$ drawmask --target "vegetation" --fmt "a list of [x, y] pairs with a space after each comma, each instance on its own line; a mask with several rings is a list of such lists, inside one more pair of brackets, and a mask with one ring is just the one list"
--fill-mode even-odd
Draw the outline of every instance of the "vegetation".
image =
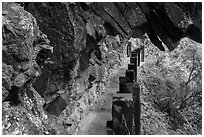
[[188, 134], [190, 135], [195, 134], [202, 134], [202, 68], [202, 52], [201, 45], [184, 37], [180, 42], [178, 46], [174, 51], [170, 52], [161, 52], [147, 40], [145, 44], [146, 49], [145, 50], [146, 58], [145, 63], [140, 67], [138, 75], [142, 90], [141, 93], [141, 97], [142, 107], [145, 111], [142, 110], [142, 130], [143, 134]]

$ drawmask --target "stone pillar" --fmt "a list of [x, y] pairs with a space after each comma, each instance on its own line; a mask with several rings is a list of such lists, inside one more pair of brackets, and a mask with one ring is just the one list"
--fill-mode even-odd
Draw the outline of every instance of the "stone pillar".
[[144, 62], [144, 57], [145, 55], [144, 50], [144, 46], [142, 46], [141, 49], [141, 62]]
[[135, 135], [139, 135], [140, 133], [140, 119], [141, 111], [140, 96], [140, 88], [138, 83], [128, 83], [126, 84], [127, 88], [128, 91], [133, 94], [133, 119], [134, 120], [133, 123], [132, 134]]
[[119, 92], [117, 93], [127, 93], [128, 92], [127, 89], [126, 85], [127, 79], [126, 77], [119, 77]]
[[127, 47], [127, 57], [130, 57], [131, 51], [131, 42], [128, 42]]
[[126, 76], [127, 80], [126, 83], [133, 83], [134, 82], [134, 78], [135, 74], [134, 75], [134, 70], [126, 70]]
[[134, 134], [136, 135], [140, 135], [140, 121], [141, 111], [140, 96], [140, 87], [138, 83], [135, 83], [134, 87], [132, 88], [134, 89], [133, 96], [133, 100], [134, 104], [133, 102], [134, 110], [133, 108], [134, 118], [134, 126], [135, 124], [134, 130]]
[[130, 63], [129, 65], [128, 63], [128, 70], [134, 70], [134, 63]]
[[136, 57], [137, 56], [136, 51], [132, 51], [131, 53], [131, 57]]
[[132, 114], [133, 106], [133, 100], [132, 93], [116, 93], [118, 94], [113, 94], [113, 98], [112, 113], [113, 128], [113, 132], [117, 135], [132, 135], [133, 117], [133, 112]]
[[137, 53], [138, 65], [136, 66], [140, 66], [140, 48], [137, 49]]
[[136, 57], [131, 57], [130, 59], [130, 63], [135, 63]]
[[134, 75], [134, 80], [137, 81], [137, 57], [131, 57], [130, 60], [130, 64], [134, 64], [134, 73], [135, 77]]

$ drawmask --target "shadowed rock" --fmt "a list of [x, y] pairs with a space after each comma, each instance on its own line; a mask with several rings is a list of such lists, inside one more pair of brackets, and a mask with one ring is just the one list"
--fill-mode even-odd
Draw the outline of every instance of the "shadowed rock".
[[56, 116], [59, 117], [61, 113], [67, 106], [67, 104], [65, 100], [60, 96], [57, 97], [52, 101], [49, 103], [44, 105], [45, 112], [46, 110], [47, 112]]

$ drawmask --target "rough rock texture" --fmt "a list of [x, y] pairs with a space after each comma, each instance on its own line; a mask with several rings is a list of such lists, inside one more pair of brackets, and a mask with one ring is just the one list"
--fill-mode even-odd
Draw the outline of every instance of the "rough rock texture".
[[[81, 118], [85, 113], [95, 98], [99, 96], [104, 86], [108, 81], [108, 76], [115, 67], [122, 65], [124, 56], [124, 47], [120, 46], [120, 38], [111, 37], [107, 37], [105, 45], [102, 41], [100, 48], [97, 44], [100, 40], [98, 35], [105, 35], [102, 28], [94, 28], [93, 24], [98, 25], [95, 27], [100, 27], [101, 21], [99, 17], [86, 13], [80, 12], [85, 17], [81, 17], [76, 9], [81, 10], [79, 6], [74, 4], [70, 6], [62, 3], [53, 4], [51, 3], [29, 3], [27, 6], [29, 13], [20, 6], [14, 3], [3, 3], [3, 78], [3, 120], [3, 134], [73, 134]], [[27, 124], [22, 124], [23, 121], [32, 123], [31, 125]], [[15, 119], [17, 117], [17, 121], [10, 121], [10, 119]], [[40, 28], [46, 35], [45, 35], [38, 29]], [[90, 15], [89, 19], [84, 18]], [[24, 113], [28, 114], [22, 117]], [[95, 32], [95, 29], [100, 32]]]
[[[148, 17], [152, 11], [148, 4], [143, 4], [143, 8], [137, 3], [58, 3], [47, 3], [43, 2], [33, 3], [19, 2], [21, 3], [3, 3], [2, 6], [2, 37], [3, 39], [2, 52], [3, 61], [2, 66], [2, 85], [3, 117], [3, 134], [74, 134], [80, 120], [85, 114], [95, 98], [101, 94], [102, 90], [107, 84], [112, 70], [123, 64], [126, 52], [125, 41], [130, 37], [138, 37], [138, 35], [142, 35], [146, 32], [152, 43], [159, 47], [155, 41], [155, 37], [151, 37], [152, 33], [151, 23]], [[189, 12], [188, 19], [191, 19], [194, 24], [190, 26], [187, 20], [187, 25], [185, 26], [186, 13], [195, 7], [199, 13], [200, 9], [199, 4], [188, 6], [191, 4], [186, 4], [165, 3], [165, 10], [161, 8], [157, 4], [153, 6], [153, 10], [161, 10], [167, 12], [169, 17], [175, 26], [184, 28], [188, 30], [186, 36], [190, 37], [194, 34], [200, 35], [201, 30], [200, 19], [201, 15]], [[179, 15], [185, 19], [178, 21], [178, 15], [173, 14], [172, 6], [182, 11]], [[155, 32], [155, 36], [163, 34], [163, 28], [159, 26], [162, 30]], [[169, 40], [169, 34], [163, 40]], [[199, 41], [199, 36], [197, 40], [193, 37], [192, 39]], [[169, 41], [165, 43], [168, 47]]]
[[[46, 36], [40, 31], [35, 19], [31, 14], [27, 12], [21, 7], [14, 3], [3, 3], [2, 20], [3, 41], [2, 50], [3, 57], [2, 68], [2, 74], [3, 102], [2, 106], [3, 126], [3, 134], [43, 134], [49, 133], [49, 130], [51, 130], [50, 126], [45, 123], [47, 123], [46, 116], [43, 110], [43, 104], [44, 100], [36, 91], [32, 86], [32, 85], [36, 78], [41, 74], [41, 70], [38, 63], [39, 55], [41, 51], [48, 53], [53, 49], [49, 45], [49, 41]], [[47, 58], [40, 58], [43, 62]]]

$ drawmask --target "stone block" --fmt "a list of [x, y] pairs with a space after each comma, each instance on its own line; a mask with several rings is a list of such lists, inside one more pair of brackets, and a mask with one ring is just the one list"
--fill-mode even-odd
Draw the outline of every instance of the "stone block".
[[134, 63], [130, 63], [129, 65], [128, 63], [128, 70], [134, 70], [134, 65], [135, 67]]
[[144, 62], [145, 53], [144, 52], [144, 46], [142, 46], [141, 49], [141, 62]]
[[130, 63], [135, 63], [137, 59], [136, 57], [131, 57], [130, 59]]
[[133, 83], [134, 81], [134, 77], [135, 73], [134, 75], [134, 70], [126, 70], [126, 75], [127, 81], [125, 82], [129, 83]]
[[138, 54], [134, 51], [131, 52], [131, 57], [136, 57], [137, 55]]
[[137, 57], [138, 61], [136, 62], [138, 62], [137, 66], [140, 66], [140, 49], [137, 49]]
[[130, 60], [130, 64], [134, 64], [134, 76], [135, 74], [134, 78], [136, 82], [137, 80], [137, 61], [138, 63], [137, 57], [131, 57]]
[[141, 111], [140, 96], [140, 87], [138, 83], [126, 83], [127, 89], [129, 92], [133, 94], [133, 109], [134, 121], [134, 125], [133, 134], [138, 135], [140, 134], [140, 123]]
[[127, 93], [127, 86], [126, 88], [127, 78], [125, 77], [119, 77], [119, 93]]
[[134, 91], [134, 87], [135, 83], [126, 83], [127, 91], [128, 89], [129, 93], [132, 93], [133, 95]]
[[127, 57], [128, 57], [132, 56], [130, 55], [131, 51], [131, 43], [129, 42], [127, 46]]
[[133, 94], [134, 108], [134, 122], [135, 126], [134, 128], [135, 132], [134, 130], [135, 133], [133, 134], [138, 135], [140, 134], [140, 123], [141, 111], [140, 96], [140, 87], [138, 83], [136, 83], [133, 88], [134, 90]]
[[113, 94], [113, 102], [112, 109], [113, 127], [113, 132], [117, 135], [130, 135], [132, 134], [133, 118], [133, 112], [132, 114], [133, 106], [133, 100], [132, 93], [116, 93], [118, 94]]

